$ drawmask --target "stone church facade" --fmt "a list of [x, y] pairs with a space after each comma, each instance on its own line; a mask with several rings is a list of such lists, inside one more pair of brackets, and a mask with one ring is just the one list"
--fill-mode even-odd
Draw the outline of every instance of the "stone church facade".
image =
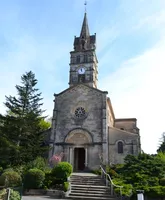
[[96, 54], [96, 34], [90, 35], [89, 30], [86, 13], [85, 13], [80, 36], [74, 38], [74, 50], [70, 52], [70, 63], [69, 86], [70, 87], [58, 94], [55, 94], [54, 105], [50, 141], [50, 145], [51, 149], [49, 153], [50, 158], [54, 155], [59, 155], [63, 152], [63, 161], [67, 161], [72, 164], [75, 171], [82, 171], [86, 169], [99, 169], [100, 163], [107, 164], [123, 163], [124, 157], [129, 154], [137, 155], [141, 151], [139, 130], [136, 124], [137, 120], [134, 118], [120, 119], [116, 119], [114, 114], [112, 105], [109, 97], [108, 96], [108, 92], [99, 90], [97, 87], [98, 66], [98, 62]]

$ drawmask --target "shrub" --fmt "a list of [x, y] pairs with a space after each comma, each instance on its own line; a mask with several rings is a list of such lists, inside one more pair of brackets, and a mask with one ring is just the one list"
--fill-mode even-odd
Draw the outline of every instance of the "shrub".
[[93, 173], [97, 175], [101, 175], [101, 169], [94, 169], [96, 170], [92, 170], [92, 174]]
[[12, 190], [10, 192], [10, 200], [21, 200], [21, 198], [19, 192]]
[[2, 166], [1, 168], [0, 166], [0, 176], [2, 174], [3, 170]]
[[35, 189], [42, 188], [44, 179], [45, 179], [45, 174], [42, 170], [35, 168], [28, 170], [26, 174], [25, 173], [24, 182], [24, 187], [27, 189]]
[[165, 187], [163, 186], [153, 186], [155, 187], [150, 187], [149, 190], [148, 194], [147, 192], [148, 196], [153, 197], [164, 197], [165, 195]]
[[[114, 178], [116, 179], [113, 179], [113, 183], [119, 186], [123, 186], [122, 191], [122, 196], [130, 197], [132, 194], [132, 192], [133, 188], [131, 184], [125, 184], [123, 180], [118, 178]], [[114, 187], [115, 193], [118, 195], [120, 195], [120, 188], [116, 187]]]
[[6, 185], [5, 181], [6, 183], [6, 177], [4, 176], [0, 176], [0, 186], [5, 186]]
[[163, 179], [159, 179], [161, 180], [159, 181], [161, 186], [165, 186], [165, 178], [161, 178]]
[[23, 177], [25, 169], [25, 166], [23, 165], [19, 165], [14, 167], [13, 166], [14, 171], [16, 171], [19, 175]]
[[6, 199], [7, 194], [6, 189], [2, 189], [1, 191], [0, 189], [0, 199]]
[[111, 178], [115, 177], [113, 178], [118, 177], [118, 175], [115, 170], [108, 166], [106, 167], [106, 171], [110, 176]]
[[64, 192], [67, 192], [69, 188], [69, 182], [64, 182], [63, 184], [63, 188]]
[[35, 160], [28, 163], [27, 164], [25, 168], [27, 168], [24, 170], [28, 171], [30, 169], [36, 168], [41, 170], [44, 171], [48, 168], [48, 165], [45, 159], [41, 157], [37, 157]]
[[17, 172], [13, 171], [6, 171], [2, 174], [2, 178], [3, 176], [5, 180], [6, 178], [5, 182], [5, 186], [8, 187], [13, 187], [20, 186], [22, 183], [22, 178], [21, 177]]
[[72, 165], [70, 163], [66, 162], [61, 162], [57, 164], [52, 170], [52, 175], [54, 179], [54, 183], [62, 183], [66, 182], [68, 177], [69, 177], [72, 172]]
[[53, 182], [51, 170], [46, 170], [45, 173], [44, 188], [46, 189], [50, 188], [52, 186], [52, 182]]

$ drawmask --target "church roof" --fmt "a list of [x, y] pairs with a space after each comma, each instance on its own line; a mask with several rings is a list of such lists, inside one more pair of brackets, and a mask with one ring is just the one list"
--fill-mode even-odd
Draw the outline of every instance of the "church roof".
[[92, 87], [89, 87], [91, 86], [84, 84], [80, 83], [78, 84], [68, 88], [65, 90], [57, 94], [54, 93], [54, 96], [59, 96], [64, 93], [80, 85], [82, 85], [89, 88], [99, 92], [101, 93], [105, 93], [108, 94], [108, 92], [106, 91], [102, 91], [96, 88]]
[[116, 141], [121, 140], [134, 140], [138, 138], [139, 136], [138, 134], [129, 132], [124, 130], [119, 129], [114, 127], [109, 127], [110, 129], [109, 135], [111, 143], [112, 144], [114, 144]]
[[90, 36], [88, 24], [87, 15], [85, 11], [84, 18], [81, 31], [80, 36], [80, 38], [84, 38], [84, 39], [89, 37]]

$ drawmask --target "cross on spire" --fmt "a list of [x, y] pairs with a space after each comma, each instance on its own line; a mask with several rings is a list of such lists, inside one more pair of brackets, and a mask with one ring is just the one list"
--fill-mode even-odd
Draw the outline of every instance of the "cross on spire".
[[86, 13], [87, 1], [85, 0], [84, 4], [85, 8], [85, 13]]

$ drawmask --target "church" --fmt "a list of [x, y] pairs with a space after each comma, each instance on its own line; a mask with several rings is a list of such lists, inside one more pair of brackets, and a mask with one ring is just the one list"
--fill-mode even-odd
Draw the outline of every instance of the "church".
[[100, 90], [97, 86], [98, 78], [98, 60], [96, 54], [96, 34], [90, 35], [86, 11], [85, 12], [81, 30], [80, 36], [74, 38], [74, 49], [70, 53], [69, 87], [58, 94], [54, 94], [54, 105], [52, 123], [50, 131], [49, 146], [50, 144], [49, 159], [54, 155], [62, 155], [62, 161], [66, 161], [72, 164], [74, 171], [78, 171], [98, 169], [101, 164], [112, 164], [123, 163], [125, 156], [129, 154], [136, 155], [141, 151], [139, 129], [137, 126], [137, 122], [136, 118], [126, 118], [116, 119], [110, 99], [108, 96], [108, 92]]

